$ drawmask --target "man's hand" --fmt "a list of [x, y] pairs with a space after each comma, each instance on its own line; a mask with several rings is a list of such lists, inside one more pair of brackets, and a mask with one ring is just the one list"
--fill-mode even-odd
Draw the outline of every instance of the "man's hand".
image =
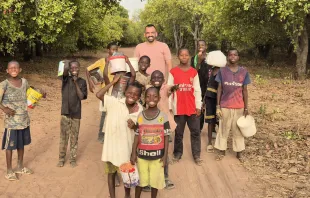
[[216, 110], [216, 114], [219, 119], [221, 119], [223, 115], [221, 110], [220, 105], [217, 105]]
[[11, 109], [8, 107], [4, 107], [3, 110], [3, 112], [9, 116], [14, 116], [15, 115], [15, 111]]
[[162, 161], [163, 165], [162, 167], [166, 167], [165, 166], [167, 163], [167, 156], [164, 155], [160, 160], [161, 163]]
[[243, 116], [244, 115], [245, 118], [248, 114], [249, 116], [248, 109], [246, 107], [244, 110]]
[[136, 153], [133, 153], [131, 156], [130, 161], [132, 165], [136, 165], [135, 164], [137, 161], [137, 157]]
[[198, 118], [201, 114], [201, 109], [196, 109], [196, 115]]
[[127, 122], [129, 128], [131, 129], [135, 129], [136, 125], [135, 124], [132, 120], [133, 119], [128, 119]]

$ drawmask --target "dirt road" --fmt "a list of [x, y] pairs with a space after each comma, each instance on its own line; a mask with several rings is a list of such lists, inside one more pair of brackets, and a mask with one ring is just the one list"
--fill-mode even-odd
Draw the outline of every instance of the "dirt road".
[[[79, 140], [78, 157], [77, 161], [78, 165], [76, 168], [71, 168], [68, 162], [63, 168], [56, 167], [58, 160], [58, 153], [60, 122], [61, 83], [53, 78], [45, 78], [41, 75], [24, 75], [30, 82], [30, 84], [47, 89], [49, 94], [47, 99], [43, 100], [36, 109], [30, 110], [31, 120], [32, 145], [25, 147], [25, 164], [34, 171], [34, 175], [19, 175], [19, 181], [13, 182], [7, 181], [4, 177], [6, 171], [5, 154], [3, 150], [0, 159], [0, 197], [18, 197], [29, 198], [44, 197], [51, 198], [55, 197], [70, 198], [77, 198], [108, 197], [107, 177], [104, 173], [103, 164], [101, 160], [102, 145], [97, 141], [97, 137], [100, 114], [98, 110], [99, 101], [95, 98], [94, 94], [89, 94], [89, 98], [83, 103], [81, 127], [80, 131]], [[169, 197], [180, 198], [228, 198], [263, 197], [264, 186], [254, 181], [252, 176], [241, 166], [235, 158], [233, 152], [228, 152], [227, 157], [220, 162], [214, 160], [215, 154], [206, 153], [206, 143], [207, 137], [205, 128], [202, 133], [202, 154], [201, 156], [205, 164], [201, 167], [196, 166], [192, 160], [190, 148], [189, 133], [187, 128], [184, 141], [185, 145], [184, 150], [184, 156], [180, 162], [170, 166], [170, 179], [175, 183], [176, 188], [172, 190], [161, 190], [158, 197], [163, 198]], [[83, 67], [96, 60], [96, 58], [88, 60], [81, 60]], [[122, 187], [117, 188], [117, 197], [123, 197], [124, 193]], [[13, 155], [13, 165], [16, 166], [16, 151]], [[143, 193], [142, 197], [150, 197], [149, 193]], [[104, 54], [97, 54], [98, 58]], [[169, 151], [172, 152], [172, 144]]]

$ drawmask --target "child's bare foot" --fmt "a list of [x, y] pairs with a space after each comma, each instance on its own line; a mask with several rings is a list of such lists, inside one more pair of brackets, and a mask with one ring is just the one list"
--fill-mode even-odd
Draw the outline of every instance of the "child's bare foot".
[[244, 163], [244, 161], [245, 161], [243, 156], [242, 153], [243, 152], [237, 152], [237, 156], [236, 156], [238, 160], [242, 163]]
[[57, 165], [55, 166], [59, 167], [63, 167], [64, 166], [64, 162], [63, 161], [59, 161]]
[[71, 161], [70, 164], [72, 168], [76, 167], [77, 165], [78, 164], [74, 161]]
[[22, 174], [29, 174], [27, 175], [33, 174], [33, 171], [31, 169], [24, 167], [22, 168], [18, 168], [15, 172], [15, 173]]

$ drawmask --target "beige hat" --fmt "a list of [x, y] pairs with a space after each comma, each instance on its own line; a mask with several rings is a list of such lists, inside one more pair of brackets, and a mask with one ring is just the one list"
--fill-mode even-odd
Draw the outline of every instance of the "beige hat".
[[227, 59], [225, 55], [219, 50], [215, 50], [217, 51], [213, 51], [209, 52], [206, 58], [206, 63], [209, 65], [219, 67], [225, 67], [227, 63]]
[[256, 129], [255, 122], [254, 118], [250, 115], [247, 115], [245, 118], [244, 116], [240, 117], [237, 121], [237, 124], [241, 132], [244, 137], [250, 137], [256, 134]]

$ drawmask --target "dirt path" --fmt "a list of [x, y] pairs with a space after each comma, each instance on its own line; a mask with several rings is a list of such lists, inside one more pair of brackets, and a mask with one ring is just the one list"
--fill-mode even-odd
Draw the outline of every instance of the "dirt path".
[[[26, 76], [29, 79], [31, 84], [46, 88], [49, 92], [48, 99], [42, 101], [40, 105], [35, 109], [30, 111], [31, 119], [32, 145], [25, 147], [25, 162], [27, 166], [34, 170], [34, 174], [29, 176], [25, 175], [20, 176], [20, 180], [15, 182], [10, 182], [4, 179], [6, 170], [5, 161], [5, 152], [2, 152], [0, 159], [0, 197], [22, 197], [26, 198], [35, 197], [46, 197], [50, 198], [55, 197], [71, 198], [94, 197], [108, 197], [107, 177], [104, 173], [103, 164], [100, 159], [103, 145], [97, 142], [98, 127], [100, 116], [98, 109], [99, 103], [94, 94], [90, 94], [88, 99], [83, 104], [81, 127], [79, 136], [78, 161], [78, 167], [72, 169], [66, 162], [65, 167], [61, 168], [56, 167], [58, 156], [60, 112], [60, 103], [61, 99], [60, 90], [60, 82], [53, 79], [47, 79], [37, 75]], [[263, 194], [265, 186], [261, 185], [254, 181], [253, 177], [238, 163], [233, 154], [229, 152], [227, 157], [221, 162], [214, 161], [215, 155], [206, 152], [206, 143], [207, 137], [205, 128], [202, 134], [202, 154], [201, 156], [205, 164], [201, 167], [196, 166], [191, 157], [189, 134], [188, 128], [184, 140], [185, 145], [184, 150], [184, 156], [180, 163], [170, 166], [170, 179], [175, 182], [176, 188], [172, 190], [161, 190], [158, 197], [163, 198], [169, 197], [180, 198], [227, 198], [264, 197]], [[122, 188], [117, 188], [117, 197], [123, 197], [124, 193]], [[86, 60], [80, 62], [85, 66], [96, 59]], [[14, 165], [16, 164], [16, 151], [13, 155]], [[143, 193], [142, 197], [150, 197], [148, 193]], [[133, 49], [123, 49], [127, 52]], [[170, 154], [172, 150], [172, 146], [170, 146]], [[97, 54], [98, 57], [103, 54]]]

